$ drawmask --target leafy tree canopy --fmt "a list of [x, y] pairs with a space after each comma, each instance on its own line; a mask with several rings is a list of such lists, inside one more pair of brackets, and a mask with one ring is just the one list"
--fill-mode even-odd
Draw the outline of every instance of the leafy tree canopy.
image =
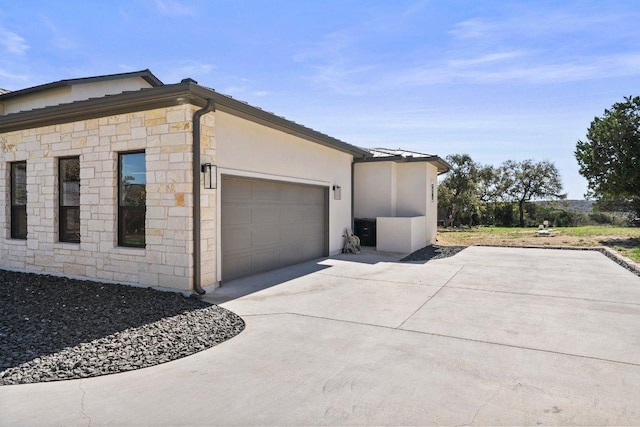
[[473, 161], [468, 154], [455, 154], [446, 157], [452, 168], [439, 186], [438, 198], [440, 207], [445, 210], [450, 220], [456, 224], [461, 224], [464, 217], [469, 221], [470, 225], [476, 222], [475, 217], [482, 206], [492, 202], [494, 211], [498, 202], [517, 203], [520, 216], [520, 225], [524, 226], [524, 211], [525, 203], [532, 200], [564, 198], [559, 172], [554, 164], [548, 161], [536, 162], [532, 160], [527, 160], [519, 162], [511, 160], [506, 161], [499, 167], [494, 167], [490, 165], [481, 165]]
[[508, 160], [501, 167], [506, 198], [518, 203], [520, 226], [525, 227], [524, 214], [524, 206], [525, 202], [536, 199], [552, 199], [565, 198], [565, 194], [561, 194], [562, 188], [562, 184], [559, 172], [555, 165], [548, 161], [536, 162], [532, 160], [526, 160], [519, 162]]
[[478, 205], [477, 186], [479, 165], [473, 161], [468, 154], [456, 154], [445, 157], [447, 161], [452, 167], [446, 177], [440, 184], [438, 190], [438, 196], [439, 204], [447, 209], [450, 216], [456, 223], [460, 223], [460, 218], [463, 213], [473, 211]]
[[621, 204], [632, 207], [640, 216], [640, 96], [634, 97], [625, 97], [623, 102], [616, 103], [609, 109], [605, 109], [603, 117], [595, 117], [587, 131], [586, 140], [577, 142], [575, 154], [579, 165], [579, 172], [588, 180], [588, 190], [587, 197], [595, 196], [598, 200], [606, 204], [618, 200]]

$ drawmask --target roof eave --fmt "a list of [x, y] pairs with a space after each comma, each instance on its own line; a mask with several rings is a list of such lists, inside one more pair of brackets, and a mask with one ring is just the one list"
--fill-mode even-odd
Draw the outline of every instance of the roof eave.
[[236, 115], [268, 126], [286, 133], [301, 137], [327, 147], [339, 150], [353, 155], [355, 159], [364, 158], [371, 155], [369, 152], [360, 148], [312, 129], [266, 111], [199, 85], [194, 84], [192, 87], [192, 92], [203, 99], [213, 98], [216, 104], [216, 109]]
[[434, 155], [427, 157], [407, 157], [400, 155], [395, 155], [391, 156], [371, 157], [353, 160], [358, 163], [366, 163], [390, 161], [398, 163], [411, 162], [420, 162], [433, 163], [437, 168], [439, 175], [447, 172], [451, 169], [451, 165], [450, 165], [444, 160], [438, 156]]
[[263, 124], [270, 127], [352, 155], [357, 159], [371, 156], [368, 152], [357, 147], [291, 121], [216, 92], [205, 87], [189, 82], [165, 85], [80, 101], [0, 116], [0, 133], [50, 125], [90, 119], [113, 115], [186, 104], [202, 107], [206, 105], [208, 99], [213, 99], [217, 109]]
[[9, 114], [0, 117], [0, 132], [6, 132], [83, 120], [113, 115], [183, 104], [191, 101], [186, 85], [168, 85], [153, 89], [155, 93], [143, 93], [150, 89], [128, 92], [64, 104]]
[[126, 78], [139, 77], [143, 79], [153, 87], [163, 86], [163, 83], [148, 69], [127, 73], [122, 73], [83, 78], [67, 79], [44, 84], [9, 92], [4, 94], [0, 94], [0, 102], [11, 99], [52, 89], [71, 86], [77, 84], [115, 80]]

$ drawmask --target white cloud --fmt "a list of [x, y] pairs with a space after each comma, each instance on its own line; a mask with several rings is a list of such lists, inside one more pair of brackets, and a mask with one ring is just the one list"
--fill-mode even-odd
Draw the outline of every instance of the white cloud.
[[495, 25], [494, 25], [486, 20], [479, 18], [472, 18], [455, 24], [453, 29], [449, 33], [455, 37], [462, 40], [471, 39], [476, 39], [484, 37], [491, 33], [495, 30]]
[[525, 55], [512, 55], [492, 54], [477, 58], [431, 62], [418, 67], [410, 68], [398, 73], [396, 77], [391, 79], [401, 86], [420, 86], [444, 83], [464, 83], [493, 84], [512, 81], [531, 84], [572, 82], [604, 78], [640, 75], [640, 52], [630, 52], [630, 53], [589, 57], [568, 58], [564, 60], [544, 62], [544, 58], [531, 58], [530, 62], [514, 62], [508, 61]]
[[191, 74], [198, 75], [207, 74], [216, 67], [212, 64], [208, 64], [195, 62], [194, 63], [188, 64], [178, 68], [174, 71], [187, 75]]
[[193, 9], [177, 1], [173, 0], [156, 0], [156, 6], [159, 12], [166, 15], [179, 16], [193, 16], [195, 13]]
[[[24, 82], [28, 81], [30, 77], [28, 75], [22, 74], [17, 74], [13, 72], [8, 71], [2, 68], [0, 68], [0, 77], [11, 80], [19, 81], [20, 82]], [[4, 87], [4, 89], [9, 89], [6, 87]]]
[[137, 69], [136, 67], [126, 64], [118, 64], [119, 68], [125, 72], [129, 72], [136, 71]]
[[128, 13], [124, 9], [120, 8], [118, 11], [119, 15], [124, 19], [122, 20], [129, 21], [130, 19], [130, 17]]
[[527, 52], [521, 50], [519, 51], [513, 51], [490, 53], [473, 58], [457, 59], [449, 60], [448, 62], [449, 66], [456, 68], [464, 68], [474, 66], [480, 66], [489, 64], [493, 64], [516, 58], [520, 58], [528, 55]]
[[50, 39], [51, 43], [57, 48], [63, 50], [69, 50], [77, 48], [78, 44], [73, 38], [66, 35], [63, 31], [59, 30], [58, 26], [47, 16], [41, 14], [40, 18], [43, 23], [50, 31], [52, 35]]
[[9, 53], [17, 55], [23, 55], [29, 48], [29, 46], [24, 38], [17, 34], [0, 27], [0, 45]]
[[617, 37], [624, 36], [625, 28], [621, 23], [629, 21], [628, 13], [624, 13], [600, 9], [591, 11], [586, 7], [580, 8], [570, 7], [545, 10], [546, 9], [527, 8], [521, 7], [514, 10], [504, 18], [493, 18], [475, 17], [456, 23], [448, 33], [456, 40], [465, 42], [508, 41], [515, 39], [531, 38], [535, 39], [546, 38], [554, 38], [560, 35], [587, 33], [598, 33], [599, 37], [605, 34], [600, 29], [613, 26], [617, 31], [608, 32], [607, 37]]

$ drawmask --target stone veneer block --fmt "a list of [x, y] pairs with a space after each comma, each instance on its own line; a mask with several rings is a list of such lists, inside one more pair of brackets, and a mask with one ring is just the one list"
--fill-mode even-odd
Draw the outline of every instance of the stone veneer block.
[[[7, 206], [7, 192], [0, 193], [0, 223], [3, 227], [3, 234], [0, 238], [0, 267], [49, 272], [105, 280], [113, 280], [188, 292], [192, 284], [193, 267], [192, 246], [192, 148], [191, 117], [196, 108], [190, 104], [12, 132], [0, 135], [0, 149], [4, 161], [0, 166], [0, 185], [8, 189], [8, 162], [27, 160], [28, 224], [28, 240], [9, 239], [9, 210]], [[147, 169], [147, 195], [146, 248], [123, 248], [117, 246], [117, 160], [119, 152], [145, 150]], [[81, 244], [58, 242], [57, 158], [67, 156], [80, 156], [81, 196], [80, 216]], [[202, 119], [203, 158], [214, 160], [214, 118], [206, 116]], [[203, 284], [215, 283], [215, 238], [207, 238], [202, 261], [207, 263]], [[215, 209], [216, 197], [211, 197], [203, 208]]]

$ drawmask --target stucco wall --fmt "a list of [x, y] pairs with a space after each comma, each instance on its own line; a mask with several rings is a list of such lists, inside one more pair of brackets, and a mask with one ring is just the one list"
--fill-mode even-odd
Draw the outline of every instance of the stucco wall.
[[[27, 240], [11, 240], [7, 208], [0, 211], [0, 267], [106, 280], [187, 291], [191, 288], [192, 266], [191, 119], [195, 106], [179, 106], [13, 132], [0, 135], [0, 202], [6, 207], [9, 199], [8, 162], [27, 161], [27, 201], [28, 233]], [[127, 248], [117, 246], [117, 153], [145, 149], [147, 189], [146, 248]], [[63, 156], [79, 156], [81, 172], [80, 220], [81, 244], [58, 242], [58, 216], [57, 159]], [[203, 206], [215, 212], [215, 197], [205, 196]], [[215, 251], [215, 240], [209, 236], [207, 251]], [[212, 131], [206, 130], [209, 145], [213, 144]], [[215, 270], [206, 273], [215, 277]]]
[[411, 253], [425, 246], [425, 226], [426, 222], [424, 216], [413, 216], [409, 217], [377, 217], [377, 240], [376, 249], [380, 251], [404, 253]]
[[352, 156], [318, 144], [217, 110], [215, 114], [216, 142], [216, 160], [219, 175], [223, 174], [316, 185], [331, 188], [334, 184], [342, 187], [341, 200], [334, 200], [333, 191], [329, 192], [329, 249], [331, 253], [337, 253], [342, 249], [343, 243], [342, 235], [345, 228], [351, 226], [351, 168]]
[[[437, 167], [427, 162], [405, 162], [381, 161], [366, 163], [356, 163], [354, 167], [354, 187], [355, 191], [354, 204], [354, 213], [356, 218], [402, 217], [425, 216], [425, 227], [413, 227], [414, 233], [421, 233], [424, 243], [435, 243], [437, 232]], [[434, 184], [434, 198], [431, 200], [431, 184]]]
[[423, 216], [427, 214], [427, 164], [423, 162], [417, 162], [413, 163], [403, 163], [397, 164], [397, 206], [396, 211], [397, 216]]
[[389, 217], [396, 215], [396, 163], [392, 162], [373, 162], [369, 163], [356, 163], [354, 166], [354, 218], [375, 218], [381, 216]]
[[121, 93], [125, 91], [131, 91], [143, 88], [151, 87], [151, 85], [141, 77], [133, 77], [99, 82], [85, 83], [51, 89], [33, 94], [22, 96], [20, 98], [10, 99], [4, 102], [4, 114], [7, 114], [71, 102], [79, 100], [85, 100], [94, 97], [101, 97], [105, 95]]
[[438, 201], [437, 196], [438, 192], [437, 187], [437, 180], [438, 172], [437, 167], [431, 164], [426, 164], [427, 168], [427, 197], [426, 201], [427, 205], [426, 217], [427, 215], [426, 232], [426, 241], [434, 245], [436, 243], [437, 231], [437, 209]]

